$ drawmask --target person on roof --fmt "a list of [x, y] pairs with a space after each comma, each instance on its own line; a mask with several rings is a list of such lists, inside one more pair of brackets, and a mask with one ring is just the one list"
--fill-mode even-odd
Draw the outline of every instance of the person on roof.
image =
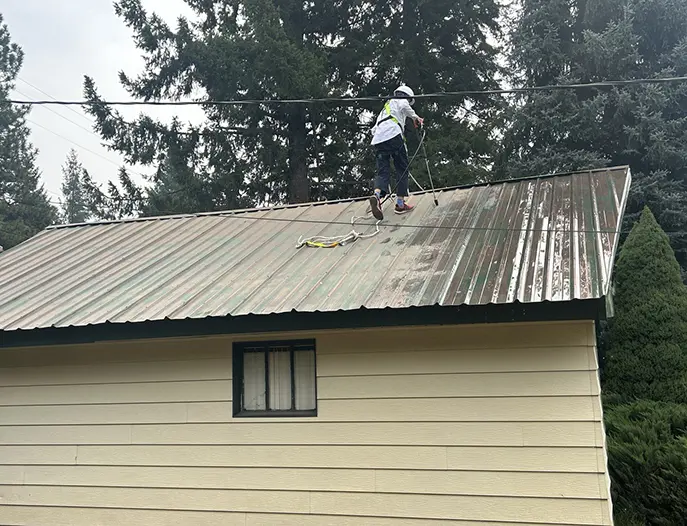
[[404, 202], [408, 194], [408, 154], [405, 141], [405, 123], [407, 118], [412, 119], [416, 127], [423, 124], [423, 119], [416, 114], [412, 107], [414, 103], [414, 92], [409, 86], [401, 85], [394, 91], [394, 97], [404, 97], [391, 99], [385, 103], [384, 107], [380, 113], [372, 130], [373, 134], [372, 144], [376, 150], [377, 176], [374, 183], [375, 187], [374, 194], [370, 198], [370, 203], [373, 216], [379, 220], [383, 220], [383, 213], [381, 207], [381, 199], [386, 195], [390, 179], [390, 162], [393, 157], [394, 166], [398, 179], [396, 192], [397, 198], [394, 210], [396, 214], [404, 214], [411, 211], [414, 207]]

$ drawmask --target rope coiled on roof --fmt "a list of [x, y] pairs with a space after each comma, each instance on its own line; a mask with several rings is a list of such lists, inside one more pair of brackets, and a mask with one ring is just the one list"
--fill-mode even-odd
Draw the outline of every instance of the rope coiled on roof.
[[359, 239], [365, 239], [370, 238], [380, 233], [379, 226], [380, 221], [376, 221], [374, 231], [369, 233], [364, 233], [358, 232], [355, 228], [355, 223], [359, 220], [366, 219], [363, 217], [353, 216], [351, 220], [352, 229], [349, 233], [337, 236], [315, 236], [304, 238], [299, 238], [296, 248], [300, 248], [304, 246], [315, 248], [331, 248], [351, 243]]

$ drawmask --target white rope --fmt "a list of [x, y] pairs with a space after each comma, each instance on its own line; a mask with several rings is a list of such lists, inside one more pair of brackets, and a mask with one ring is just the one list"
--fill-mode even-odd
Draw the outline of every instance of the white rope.
[[296, 248], [300, 248], [303, 246], [308, 246], [316, 248], [330, 248], [341, 245], [342, 246], [346, 244], [351, 243], [359, 239], [365, 239], [370, 238], [380, 233], [379, 226], [380, 221], [376, 221], [374, 231], [370, 233], [363, 233], [356, 231], [355, 226], [356, 221], [364, 219], [363, 217], [353, 216], [351, 220], [352, 229], [349, 233], [337, 236], [314, 236], [306, 238], [299, 238]]
[[409, 172], [409, 175], [410, 177], [420, 189], [423, 193], [425, 190], [414, 177], [412, 174], [412, 173]]
[[[356, 231], [355, 226], [356, 221], [367, 218], [362, 217], [353, 216], [351, 220], [352, 229], [349, 233], [338, 236], [314, 236], [306, 238], [299, 237], [296, 249], [306, 246], [317, 248], [331, 248], [351, 243], [359, 239], [371, 238], [379, 233], [379, 219], [375, 224], [375, 231], [366, 234]], [[426, 134], [423, 130], [418, 146], [408, 164], [406, 171], [414, 183], [424, 192], [425, 190], [410, 172], [409, 168], [423, 145]], [[388, 187], [389, 192], [380, 205], [384, 206], [385, 201], [390, 198], [395, 201], [397, 196], [395, 192], [396, 186], [392, 191], [390, 183]], [[371, 209], [368, 209], [367, 216], [371, 215]]]

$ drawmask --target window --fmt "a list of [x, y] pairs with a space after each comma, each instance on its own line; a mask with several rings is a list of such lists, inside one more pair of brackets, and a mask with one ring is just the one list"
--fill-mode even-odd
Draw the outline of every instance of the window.
[[317, 416], [316, 373], [315, 346], [314, 340], [301, 341], [236, 343], [233, 348], [233, 415], [241, 417], [246, 416], [272, 416], [276, 417], [293, 416]]

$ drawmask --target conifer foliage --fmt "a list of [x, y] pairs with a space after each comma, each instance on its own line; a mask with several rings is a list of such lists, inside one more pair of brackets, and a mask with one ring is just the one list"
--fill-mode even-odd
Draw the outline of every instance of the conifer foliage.
[[633, 229], [621, 249], [615, 269], [616, 288], [615, 293], [616, 315], [612, 321], [609, 334], [610, 346], [606, 359], [604, 375], [606, 390], [617, 395], [625, 402], [639, 399], [670, 402], [687, 403], [687, 290], [681, 281], [680, 270], [667, 236], [661, 229], [650, 210], [645, 208], [639, 221]]
[[615, 317], [611, 320], [608, 338], [610, 347], [605, 360], [603, 389], [605, 421], [608, 438], [609, 468], [612, 480], [612, 494], [617, 526], [665, 526], [683, 524], [687, 513], [687, 290], [680, 279], [680, 269], [668, 239], [649, 209], [645, 208], [621, 249], [615, 270]]
[[[0, 104], [0, 247], [6, 250], [26, 240], [56, 220], [56, 210], [50, 203], [40, 183], [40, 173], [35, 163], [37, 152], [30, 142], [26, 119], [29, 109], [5, 104]], [[9, 30], [0, 13], [0, 100], [8, 98], [22, 66], [23, 52], [19, 46], [12, 42]]]
[[62, 170], [63, 175], [62, 190], [63, 198], [61, 205], [61, 213], [63, 221], [67, 223], [81, 223], [86, 221], [89, 216], [87, 197], [86, 191], [83, 184], [88, 176], [78, 157], [76, 151], [72, 149], [69, 153]]
[[615, 522], [616, 526], [672, 526], [684, 524], [687, 516], [687, 405], [665, 402], [639, 401], [627, 404], [611, 405], [605, 409], [605, 421]]
[[[629, 165], [634, 176], [626, 217], [627, 230], [637, 220], [645, 205], [653, 209], [659, 223], [668, 234], [683, 271], [687, 270], [687, 170], [687, 83], [658, 85], [644, 84], [626, 87], [534, 92], [518, 95], [511, 105], [500, 150], [495, 156], [495, 168], [502, 178], [608, 166]], [[682, 76], [687, 75], [687, 3], [682, 0], [523, 0], [511, 37], [510, 57], [513, 84], [532, 86]]]
[[[401, 82], [420, 92], [471, 90], [496, 87], [496, 48], [488, 43], [488, 35], [498, 34], [499, 3], [495, 0], [485, 0], [476, 4], [443, 0], [386, 2], [371, 1], [293, 0], [186, 0], [197, 19], [180, 18], [174, 29], [155, 14], [146, 11], [141, 0], [116, 0], [115, 11], [133, 32], [135, 41], [145, 61], [145, 69], [135, 78], [121, 72], [120, 81], [134, 99], [251, 100], [389, 96]], [[129, 161], [157, 168], [144, 203], [139, 203], [141, 214], [189, 212], [358, 196], [370, 192], [376, 163], [368, 134], [372, 119], [381, 109], [381, 103], [349, 104], [334, 103], [214, 105], [204, 106], [205, 122], [195, 127], [175, 120], [168, 125], [143, 114], [132, 123], [102, 101], [94, 78], [86, 77], [83, 90], [100, 136]], [[418, 112], [426, 117], [430, 128], [427, 145], [439, 185], [487, 178], [494, 108], [480, 100], [459, 100], [433, 104], [416, 103]], [[468, 102], [482, 119], [472, 123], [457, 118], [460, 108]], [[419, 158], [415, 165], [415, 177], [424, 181], [424, 165]], [[416, 148], [418, 138], [411, 132], [409, 150]]]

